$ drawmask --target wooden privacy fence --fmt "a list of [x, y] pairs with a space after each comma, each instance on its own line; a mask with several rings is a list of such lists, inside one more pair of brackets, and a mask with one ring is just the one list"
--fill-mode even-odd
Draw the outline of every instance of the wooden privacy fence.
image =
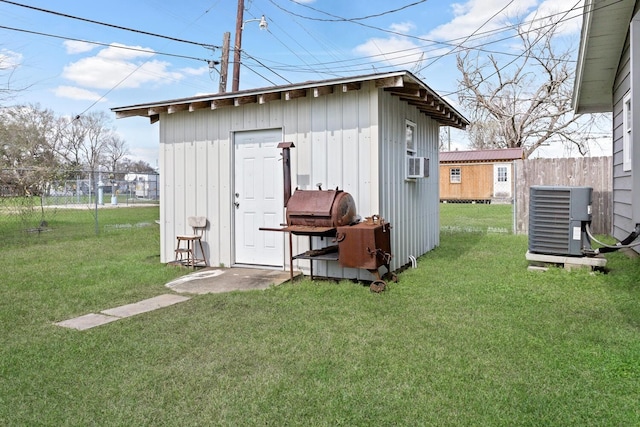
[[593, 188], [592, 213], [593, 211], [591, 228], [594, 233], [601, 234], [611, 234], [613, 209], [612, 202], [612, 157], [582, 157], [580, 158], [563, 158], [551, 159], [543, 158], [519, 160], [515, 162], [515, 174], [514, 185], [515, 189], [514, 216], [514, 229], [516, 233], [528, 234], [529, 216], [529, 190], [531, 186], [540, 185], [567, 186], [587, 186]]

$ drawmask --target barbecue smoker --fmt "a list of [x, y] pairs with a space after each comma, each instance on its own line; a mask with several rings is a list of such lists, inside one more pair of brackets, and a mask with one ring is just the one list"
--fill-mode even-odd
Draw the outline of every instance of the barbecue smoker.
[[[286, 226], [282, 228], [262, 228], [260, 230], [289, 232], [290, 273], [293, 279], [293, 259], [310, 259], [310, 274], [313, 279], [313, 261], [336, 261], [343, 267], [366, 269], [377, 277], [370, 287], [371, 291], [380, 292], [387, 287], [378, 270], [382, 265], [390, 272], [391, 249], [390, 236], [391, 225], [376, 215], [359, 222], [353, 197], [348, 193], [338, 189], [332, 190], [323, 190], [319, 184], [317, 190], [297, 190], [291, 195], [290, 158], [290, 148], [294, 147], [293, 143], [281, 143], [277, 146], [283, 150], [284, 192], [284, 205], [287, 209], [286, 214]], [[293, 255], [292, 235], [309, 236], [309, 250], [297, 255]], [[312, 247], [312, 237], [331, 237], [336, 244], [316, 249]], [[398, 280], [392, 273], [392, 280]]]

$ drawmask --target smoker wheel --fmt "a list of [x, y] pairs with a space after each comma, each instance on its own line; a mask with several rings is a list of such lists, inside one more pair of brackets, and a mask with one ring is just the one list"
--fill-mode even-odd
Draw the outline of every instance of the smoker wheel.
[[372, 282], [370, 286], [370, 290], [373, 292], [379, 293], [385, 290], [386, 286], [385, 282], [381, 280], [376, 280]]

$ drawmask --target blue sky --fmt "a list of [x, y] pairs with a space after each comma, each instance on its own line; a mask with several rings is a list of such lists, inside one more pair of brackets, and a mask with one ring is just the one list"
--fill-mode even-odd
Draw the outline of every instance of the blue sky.
[[[10, 71], [12, 88], [24, 88], [11, 103], [27, 102], [36, 103], [61, 115], [75, 115], [96, 110], [108, 111], [114, 107], [218, 92], [220, 68], [210, 69], [208, 60], [220, 61], [221, 49], [208, 46], [221, 46], [224, 32], [230, 32], [233, 46], [237, 6], [237, 0], [186, 0], [181, 2], [149, 0], [111, 0], [107, 2], [68, 0], [17, 0], [10, 2], [0, 1], [0, 64], [11, 69], [1, 73], [3, 86]], [[257, 21], [246, 22], [243, 33], [242, 48], [251, 58], [244, 58], [239, 89], [246, 89], [306, 81], [405, 69], [413, 71], [442, 96], [456, 91], [458, 74], [451, 48], [463, 42], [468, 46], [491, 42], [486, 48], [496, 52], [514, 53], [517, 49], [512, 38], [497, 42], [512, 33], [501, 31], [509, 21], [539, 17], [574, 8], [561, 31], [569, 38], [580, 36], [582, 2], [562, 0], [472, 0], [455, 3], [432, 0], [245, 0], [244, 20], [258, 19], [264, 14], [268, 23], [268, 31], [261, 31]], [[131, 158], [145, 160], [155, 167], [158, 153], [157, 127], [144, 118], [131, 118], [116, 120], [113, 124], [129, 146]], [[453, 148], [465, 149], [463, 138], [456, 135]], [[130, 31], [85, 21], [90, 20], [136, 30]], [[227, 90], [231, 90], [231, 65]], [[86, 19], [79, 21], [63, 14]], [[456, 105], [455, 95], [448, 99]], [[46, 9], [57, 14], [32, 9]]]

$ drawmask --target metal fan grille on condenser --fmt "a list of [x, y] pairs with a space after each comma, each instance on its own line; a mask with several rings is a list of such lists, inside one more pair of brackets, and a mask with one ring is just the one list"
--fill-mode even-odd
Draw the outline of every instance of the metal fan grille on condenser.
[[577, 256], [583, 256], [583, 249], [590, 249], [590, 243], [585, 231], [585, 224], [591, 220], [592, 187], [531, 186], [530, 190], [529, 213], [529, 252], [543, 254]]

